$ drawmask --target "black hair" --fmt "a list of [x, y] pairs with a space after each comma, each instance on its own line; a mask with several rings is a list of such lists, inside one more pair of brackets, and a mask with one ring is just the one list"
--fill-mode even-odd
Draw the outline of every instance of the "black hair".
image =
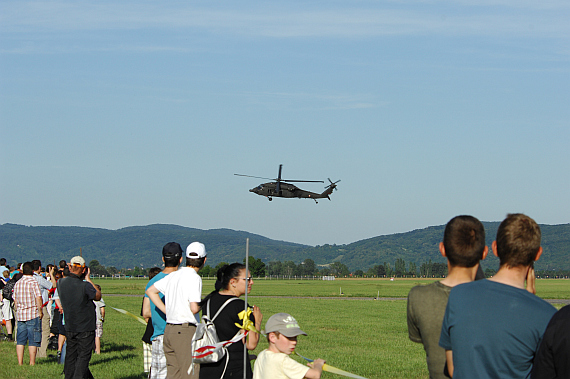
[[180, 263], [180, 261], [181, 255], [170, 255], [168, 256], [163, 256], [165, 267], [178, 267]]
[[22, 270], [24, 275], [32, 275], [33, 273], [33, 267], [34, 267], [32, 262], [25, 262], [23, 265], [23, 270]]
[[453, 266], [466, 267], [472, 267], [479, 263], [482, 258], [485, 248], [485, 232], [483, 224], [476, 217], [465, 215], [455, 217], [448, 222], [445, 228], [443, 240], [446, 256], [449, 261]]
[[153, 278], [159, 273], [161, 272], [161, 269], [158, 267], [154, 267], [149, 269], [149, 280]]
[[67, 268], [67, 264], [65, 260], [60, 260], [59, 265], [60, 269], [64, 269]]
[[212, 295], [222, 290], [228, 290], [229, 286], [231, 280], [239, 277], [241, 270], [246, 269], [246, 265], [239, 263], [234, 263], [229, 265], [227, 264], [218, 269], [217, 274], [217, 279], [215, 283], [215, 289], [209, 294], [200, 302], [200, 306], [202, 306], [210, 299]]
[[4, 258], [0, 258], [0, 265], [5, 266], [6, 264], [6, 259]]
[[40, 269], [41, 265], [41, 261], [39, 260], [34, 260], [31, 262], [33, 266], [33, 270], [36, 271], [39, 269]]
[[205, 262], [206, 258], [207, 257], [197, 258], [188, 258], [187, 256], [186, 261], [186, 265], [187, 267], [191, 267], [202, 268]]

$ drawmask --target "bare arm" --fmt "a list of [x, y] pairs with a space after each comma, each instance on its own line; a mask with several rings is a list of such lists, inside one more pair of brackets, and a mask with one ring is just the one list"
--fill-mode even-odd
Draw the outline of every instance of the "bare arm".
[[101, 293], [99, 289], [95, 286], [90, 277], [90, 270], [88, 267], [87, 270], [85, 278], [86, 281], [91, 284], [96, 291], [96, 294], [93, 300], [97, 301], [101, 299]]
[[322, 359], [317, 359], [313, 361], [315, 362], [309, 363], [307, 365], [312, 368], [310, 368], [305, 375], [305, 378], [312, 379], [319, 379], [321, 376], [323, 368], [324, 363], [326, 362]]
[[199, 304], [200, 303], [194, 302], [190, 302], [190, 309], [193, 314], [196, 314], [200, 312], [201, 308]]
[[453, 359], [452, 350], [446, 350], [446, 358], [448, 370], [449, 374], [452, 379], [453, 376], [454, 368], [453, 363]]
[[49, 274], [50, 280], [52, 284], [52, 288], [56, 288], [57, 286], [57, 282], [55, 278], [54, 271], [54, 267], [50, 267]]
[[43, 317], [43, 312], [42, 308], [43, 304], [43, 301], [41, 296], [37, 296], [36, 299], [36, 304], [39, 314], [40, 321]]
[[105, 307], [101, 307], [101, 321], [104, 322], [105, 314]]
[[153, 284], [152, 286], [148, 288], [145, 292], [146, 294], [149, 298], [152, 303], [154, 303], [157, 308], [161, 310], [164, 314], [166, 314], [166, 310], [164, 302], [160, 299], [159, 292]]
[[143, 318], [148, 322], [148, 321], [152, 316], [150, 304], [150, 300], [148, 297], [144, 297], [143, 301], [142, 314]]
[[[248, 335], [247, 345], [247, 349], [250, 350], [254, 350], [257, 346], [260, 337], [259, 333], [251, 332]], [[260, 307], [258, 307], [254, 305], [253, 308], [253, 313], [255, 320], [255, 326], [257, 330], [261, 330], [261, 325], [263, 316], [259, 308]]]

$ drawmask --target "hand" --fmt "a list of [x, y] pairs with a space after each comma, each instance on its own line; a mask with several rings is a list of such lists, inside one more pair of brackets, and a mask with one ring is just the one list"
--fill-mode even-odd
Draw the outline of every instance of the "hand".
[[255, 318], [255, 323], [259, 325], [261, 325], [261, 322], [263, 318], [263, 316], [259, 308], [260, 307], [258, 307], [254, 305], [253, 308], [253, 314]]
[[53, 267], [50, 267], [49, 272], [50, 278], [54, 276], [54, 271], [55, 267], [51, 266]]
[[322, 371], [322, 368], [326, 361], [322, 359], [317, 359], [312, 362], [307, 364], [310, 367], [317, 370]]

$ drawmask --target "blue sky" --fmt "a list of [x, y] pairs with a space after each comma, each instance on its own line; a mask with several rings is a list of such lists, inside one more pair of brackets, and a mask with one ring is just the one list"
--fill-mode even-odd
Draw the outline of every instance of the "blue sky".
[[[208, 1], [150, 2], [1, 1], [0, 9], [0, 222], [30, 225], [72, 225], [115, 229], [128, 226], [167, 223], [203, 229], [226, 228], [247, 231], [275, 239], [314, 245], [349, 243], [371, 237], [444, 224], [456, 214], [471, 214], [485, 221], [501, 221], [508, 212], [524, 212], [543, 224], [568, 224], [570, 215], [570, 3], [563, 1], [358, 1], [218, 2]], [[276, 178], [279, 163], [283, 165], [283, 178], [317, 180], [343, 180], [329, 200], [266, 199], [247, 191], [264, 180], [236, 177], [234, 173]], [[300, 187], [320, 193], [325, 185], [310, 183]]]

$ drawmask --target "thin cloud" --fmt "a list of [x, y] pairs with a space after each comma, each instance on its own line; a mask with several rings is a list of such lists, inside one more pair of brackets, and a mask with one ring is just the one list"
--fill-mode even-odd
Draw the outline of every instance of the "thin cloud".
[[426, 34], [457, 35], [495, 35], [548, 37], [566, 35], [570, 30], [568, 22], [568, 4], [552, 1], [544, 3], [525, 1], [519, 2], [507, 1], [484, 4], [466, 0], [458, 3], [444, 1], [430, 2], [390, 2], [379, 5], [375, 3], [360, 3], [347, 7], [345, 3], [332, 3], [329, 8], [314, 9], [303, 3], [292, 3], [276, 5], [240, 3], [241, 8], [220, 9], [219, 4], [214, 8], [185, 3], [175, 6], [162, 3], [111, 3], [41, 2], [4, 2], [0, 7], [0, 29], [5, 33], [32, 33], [39, 32], [100, 31], [154, 29], [176, 30], [199, 29], [212, 33], [234, 36], [285, 38], [313, 37], [320, 38], [356, 38], [382, 36]]

